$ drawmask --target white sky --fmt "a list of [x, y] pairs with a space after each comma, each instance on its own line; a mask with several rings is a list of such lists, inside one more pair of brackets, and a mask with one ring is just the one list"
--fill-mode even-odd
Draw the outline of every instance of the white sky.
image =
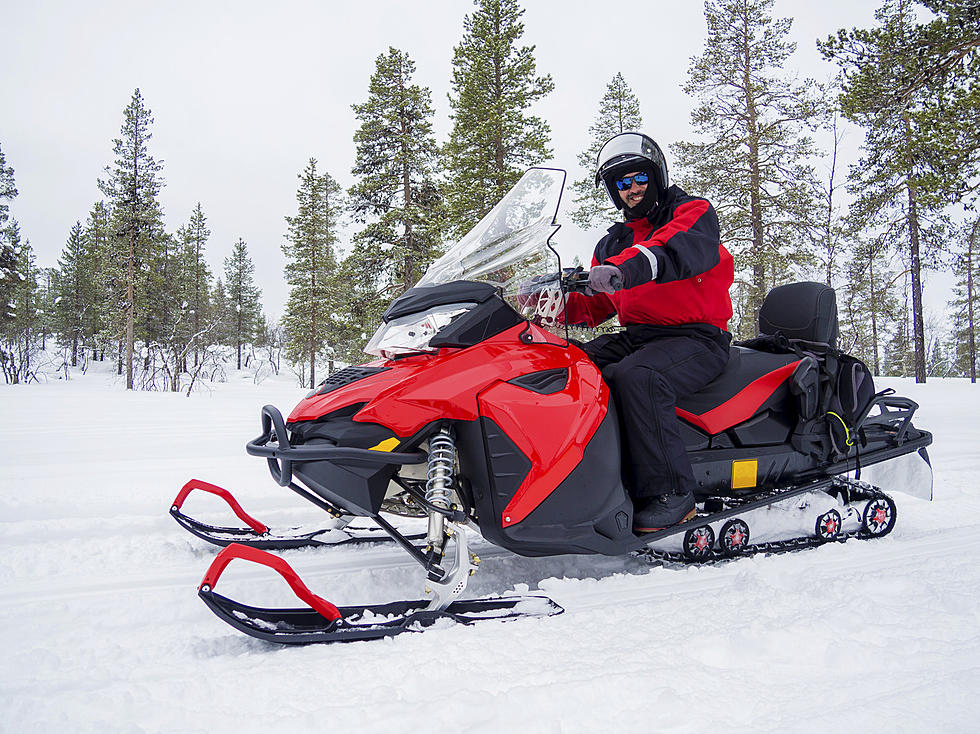
[[[212, 231], [207, 256], [217, 276], [236, 239], [243, 237], [254, 260], [267, 314], [280, 315], [286, 296], [281, 248], [287, 215], [294, 214], [297, 176], [311, 155], [345, 187], [351, 185], [356, 122], [350, 105], [365, 101], [375, 58], [394, 45], [416, 61], [415, 83], [431, 88], [438, 142], [447, 138], [452, 50], [461, 37], [463, 17], [475, 7], [465, 0], [321, 2], [148, 2], [114, 0], [6, 2], [1, 14], [5, 28], [0, 67], [4, 70], [0, 111], [0, 145], [14, 172], [19, 195], [9, 206], [42, 266], [55, 266], [73, 222], [84, 219], [99, 195], [97, 181], [113, 158], [112, 146], [134, 89], [139, 86], [154, 118], [151, 154], [164, 162], [162, 199], [168, 232], [175, 232], [200, 200]], [[582, 176], [575, 157], [588, 143], [588, 130], [609, 80], [620, 71], [639, 98], [646, 131], [664, 146], [693, 136], [688, 119], [692, 104], [682, 91], [690, 58], [701, 52], [706, 30], [700, 0], [603, 3], [580, 0], [525, 0], [523, 44], [535, 45], [538, 74], [551, 73], [557, 89], [534, 108], [552, 127], [553, 166], [569, 169], [570, 181]], [[789, 66], [821, 81], [833, 75], [834, 67], [820, 58], [814, 43], [842, 27], [871, 26], [878, 0], [776, 0], [776, 15], [795, 17], [792, 36], [799, 47]], [[586, 259], [602, 229], [584, 233], [563, 217], [562, 244]], [[861, 134], [848, 132], [852, 160]]]

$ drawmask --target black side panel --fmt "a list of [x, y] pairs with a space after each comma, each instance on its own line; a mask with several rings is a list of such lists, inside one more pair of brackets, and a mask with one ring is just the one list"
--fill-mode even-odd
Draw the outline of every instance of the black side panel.
[[487, 449], [493, 473], [494, 490], [480, 512], [480, 528], [487, 539], [518, 554], [529, 556], [552, 555], [567, 553], [597, 553], [617, 555], [627, 552], [635, 540], [631, 530], [633, 506], [622, 483], [617, 419], [614, 410], [610, 408], [585, 450], [583, 460], [557, 488], [523, 521], [506, 528], [502, 527], [502, 513], [523, 479], [521, 459], [527, 460], [491, 420], [482, 419], [487, 439]]
[[[293, 475], [298, 478], [314, 492], [335, 505], [358, 515], [374, 515], [378, 513], [387, 490], [389, 482], [397, 467], [393, 465], [381, 465], [375, 464], [358, 466], [353, 462], [346, 464], [320, 460], [321, 461], [295, 462], [292, 467]], [[322, 439], [309, 442], [316, 443]]]

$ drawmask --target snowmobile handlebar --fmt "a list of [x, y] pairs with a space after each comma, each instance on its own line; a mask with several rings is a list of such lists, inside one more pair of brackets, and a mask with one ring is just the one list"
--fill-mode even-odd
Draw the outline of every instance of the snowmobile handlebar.
[[[541, 279], [543, 283], [560, 282], [562, 289], [567, 293], [580, 293], [591, 296], [594, 292], [589, 287], [589, 270], [579, 266], [575, 268], [565, 268], [559, 273], [548, 274]], [[623, 285], [621, 279], [614, 275], [611, 280], [611, 284], [616, 291], [623, 290]]]
[[267, 458], [270, 473], [280, 486], [289, 486], [292, 479], [292, 461], [330, 460], [339, 463], [366, 464], [419, 464], [427, 462], [427, 456], [423, 451], [405, 452], [389, 452], [370, 449], [329, 445], [291, 446], [282, 413], [274, 406], [266, 404], [261, 411], [262, 434], [246, 444], [246, 451], [249, 455]]

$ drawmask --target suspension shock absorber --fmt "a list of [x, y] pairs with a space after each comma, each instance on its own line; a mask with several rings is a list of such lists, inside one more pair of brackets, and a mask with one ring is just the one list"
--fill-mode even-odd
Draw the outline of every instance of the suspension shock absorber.
[[[453, 486], [453, 476], [456, 454], [455, 442], [450, 427], [442, 427], [429, 441], [426, 490], [425, 497], [427, 502], [439, 508], [449, 509]], [[437, 554], [441, 554], [445, 539], [445, 516], [441, 513], [428, 510], [428, 526], [427, 543]]]

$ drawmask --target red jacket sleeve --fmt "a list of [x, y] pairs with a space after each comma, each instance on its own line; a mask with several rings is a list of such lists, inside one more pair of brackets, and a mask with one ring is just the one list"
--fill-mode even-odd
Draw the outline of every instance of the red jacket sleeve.
[[624, 274], [625, 286], [631, 288], [650, 281], [652, 272], [650, 259], [655, 258], [658, 267], [655, 282], [662, 283], [683, 280], [708, 272], [719, 263], [720, 230], [716, 213], [710, 203], [706, 199], [692, 198], [677, 207], [671, 219], [642, 242], [636, 243], [604, 261], [620, 268]]

